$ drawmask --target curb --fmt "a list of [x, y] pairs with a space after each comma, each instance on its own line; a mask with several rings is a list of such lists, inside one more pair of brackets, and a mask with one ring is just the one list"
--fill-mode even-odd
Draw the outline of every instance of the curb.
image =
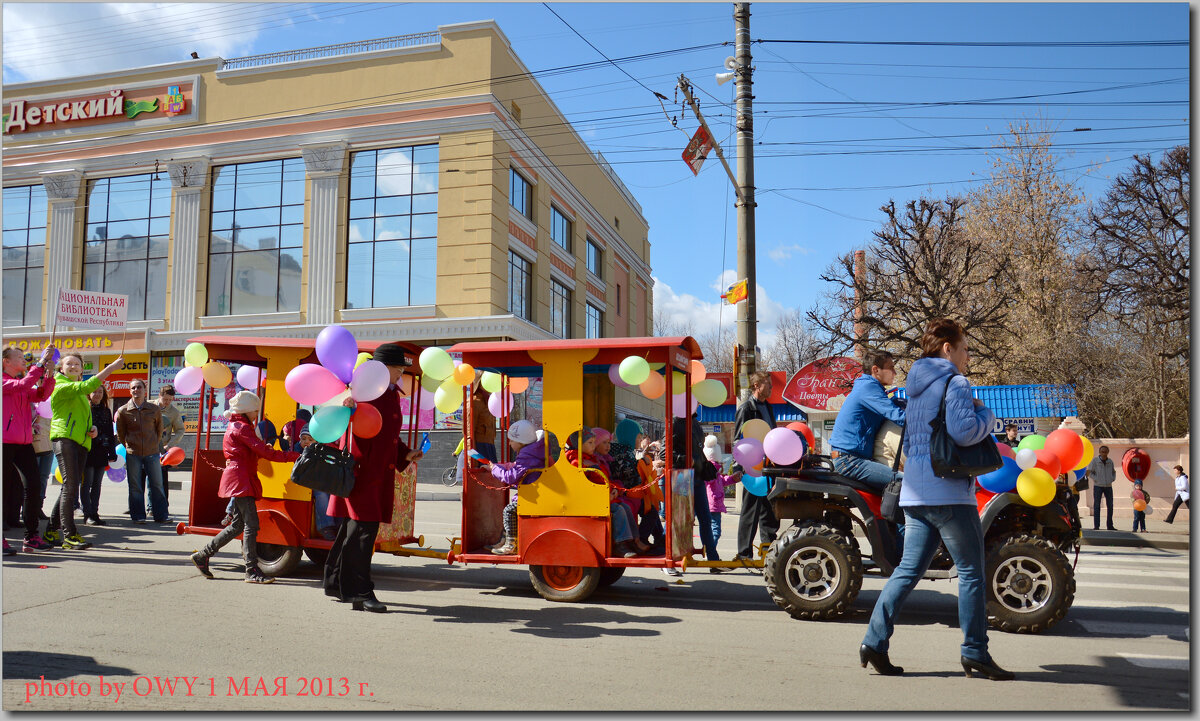
[[1161, 538], [1149, 535], [1109, 531], [1084, 531], [1081, 544], [1087, 546], [1102, 546], [1144, 548], [1152, 548], [1160, 550], [1190, 550], [1190, 538], [1182, 535], [1169, 534], [1174, 537]]
[[422, 501], [461, 501], [461, 492], [447, 491], [421, 491], [419, 490], [415, 492], [415, 500]]

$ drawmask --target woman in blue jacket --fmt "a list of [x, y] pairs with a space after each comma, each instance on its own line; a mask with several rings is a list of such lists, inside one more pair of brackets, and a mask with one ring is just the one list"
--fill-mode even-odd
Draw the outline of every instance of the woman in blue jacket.
[[975, 672], [994, 680], [1009, 680], [1015, 676], [994, 663], [988, 651], [983, 535], [975, 498], [975, 479], [940, 478], [933, 473], [930, 458], [931, 425], [945, 392], [946, 424], [951, 438], [959, 445], [971, 445], [989, 437], [996, 418], [973, 394], [965, 375], [969, 359], [965, 331], [954, 321], [942, 318], [930, 321], [921, 339], [923, 356], [914, 363], [907, 379], [907, 429], [903, 443], [907, 459], [899, 504], [905, 512], [905, 539], [902, 559], [877, 600], [859, 655], [863, 667], [870, 663], [880, 675], [899, 675], [904, 671], [888, 659], [888, 647], [896, 617], [909, 594], [927, 570], [941, 539], [955, 562], [959, 583], [959, 623], [965, 637], [961, 646], [961, 664], [967, 676]]

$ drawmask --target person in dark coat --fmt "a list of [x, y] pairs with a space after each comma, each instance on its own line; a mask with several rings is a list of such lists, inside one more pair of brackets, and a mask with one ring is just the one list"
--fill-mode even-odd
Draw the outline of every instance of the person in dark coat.
[[[402, 347], [396, 344], [383, 344], [371, 356], [389, 369], [391, 382], [382, 395], [368, 403], [378, 410], [382, 419], [381, 430], [371, 439], [356, 438], [349, 447], [356, 460], [354, 470], [355, 484], [349, 498], [331, 496], [327, 515], [341, 519], [325, 565], [323, 582], [325, 594], [352, 605], [353, 609], [382, 613], [387, 607], [376, 599], [370, 573], [371, 559], [380, 524], [391, 522], [394, 506], [395, 473], [404, 470], [409, 463], [420, 459], [425, 455], [419, 450], [413, 450], [400, 440], [402, 417], [400, 406], [401, 395], [395, 386], [411, 363]], [[338, 446], [346, 449], [347, 438], [343, 437]], [[353, 407], [356, 402], [347, 398], [345, 405]]]
[[81, 504], [87, 524], [101, 526], [108, 525], [98, 517], [99, 498], [106, 467], [112, 462], [117, 460], [116, 445], [113, 417], [105, 387], [102, 385], [89, 395], [92, 406], [92, 415], [93, 425], [97, 428], [98, 434], [94, 439], [85, 464], [83, 480], [80, 491]]
[[[775, 539], [780, 525], [766, 497], [744, 492], [739, 516], [737, 540], [737, 553], [733, 560], [753, 560], [752, 542], [757, 529], [761, 543], [772, 543]], [[760, 371], [751, 375], [748, 380], [752, 395], [737, 408], [734, 426], [736, 434], [748, 420], [757, 418], [763, 420], [773, 429], [776, 425], [776, 420], [769, 402], [772, 386], [770, 375], [766, 372]], [[733, 467], [734, 472], [745, 471], [736, 463]]]

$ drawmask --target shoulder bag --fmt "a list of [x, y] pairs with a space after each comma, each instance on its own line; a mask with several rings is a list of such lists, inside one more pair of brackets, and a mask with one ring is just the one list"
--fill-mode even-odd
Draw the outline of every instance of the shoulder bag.
[[291, 481], [299, 485], [340, 497], [348, 497], [352, 491], [355, 483], [354, 470], [355, 459], [350, 452], [332, 446], [319, 443], [313, 443], [301, 451], [300, 458], [295, 462], [291, 475]]
[[[903, 512], [899, 505], [899, 498], [902, 488], [902, 478], [888, 482], [882, 495], [880, 506], [880, 515], [884, 518], [898, 524], [904, 522]], [[901, 429], [900, 444], [896, 452], [892, 469], [894, 473], [898, 471], [899, 462], [903, 453], [903, 441], [907, 423]]]
[[952, 438], [947, 427], [945, 405], [945, 401], [952, 375], [946, 382], [937, 415], [930, 423], [932, 430], [930, 441], [930, 457], [932, 469], [935, 475], [942, 478], [964, 479], [989, 473], [1002, 467], [1002, 458], [990, 434], [981, 441], [967, 446], [960, 446]]

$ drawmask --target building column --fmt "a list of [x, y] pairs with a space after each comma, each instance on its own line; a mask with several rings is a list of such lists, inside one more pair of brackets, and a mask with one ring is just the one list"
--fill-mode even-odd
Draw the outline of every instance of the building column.
[[329, 325], [335, 322], [336, 257], [338, 246], [338, 191], [341, 173], [345, 162], [347, 145], [344, 143], [301, 145], [302, 153], [310, 186], [308, 209], [308, 230], [306, 264], [307, 282], [306, 322], [310, 325]]
[[167, 167], [174, 194], [174, 207], [171, 226], [170, 255], [171, 270], [169, 274], [168, 290], [170, 297], [168, 312], [168, 326], [171, 331], [186, 331], [195, 329], [197, 284], [200, 240], [200, 216], [202, 195], [208, 181], [209, 158], [193, 158], [169, 163]]
[[53, 323], [58, 291], [70, 288], [70, 281], [73, 269], [76, 216], [76, 208], [82, 206], [80, 195], [83, 173], [73, 170], [43, 174], [42, 179], [49, 201], [46, 267], [46, 298], [43, 328], [49, 328]]

